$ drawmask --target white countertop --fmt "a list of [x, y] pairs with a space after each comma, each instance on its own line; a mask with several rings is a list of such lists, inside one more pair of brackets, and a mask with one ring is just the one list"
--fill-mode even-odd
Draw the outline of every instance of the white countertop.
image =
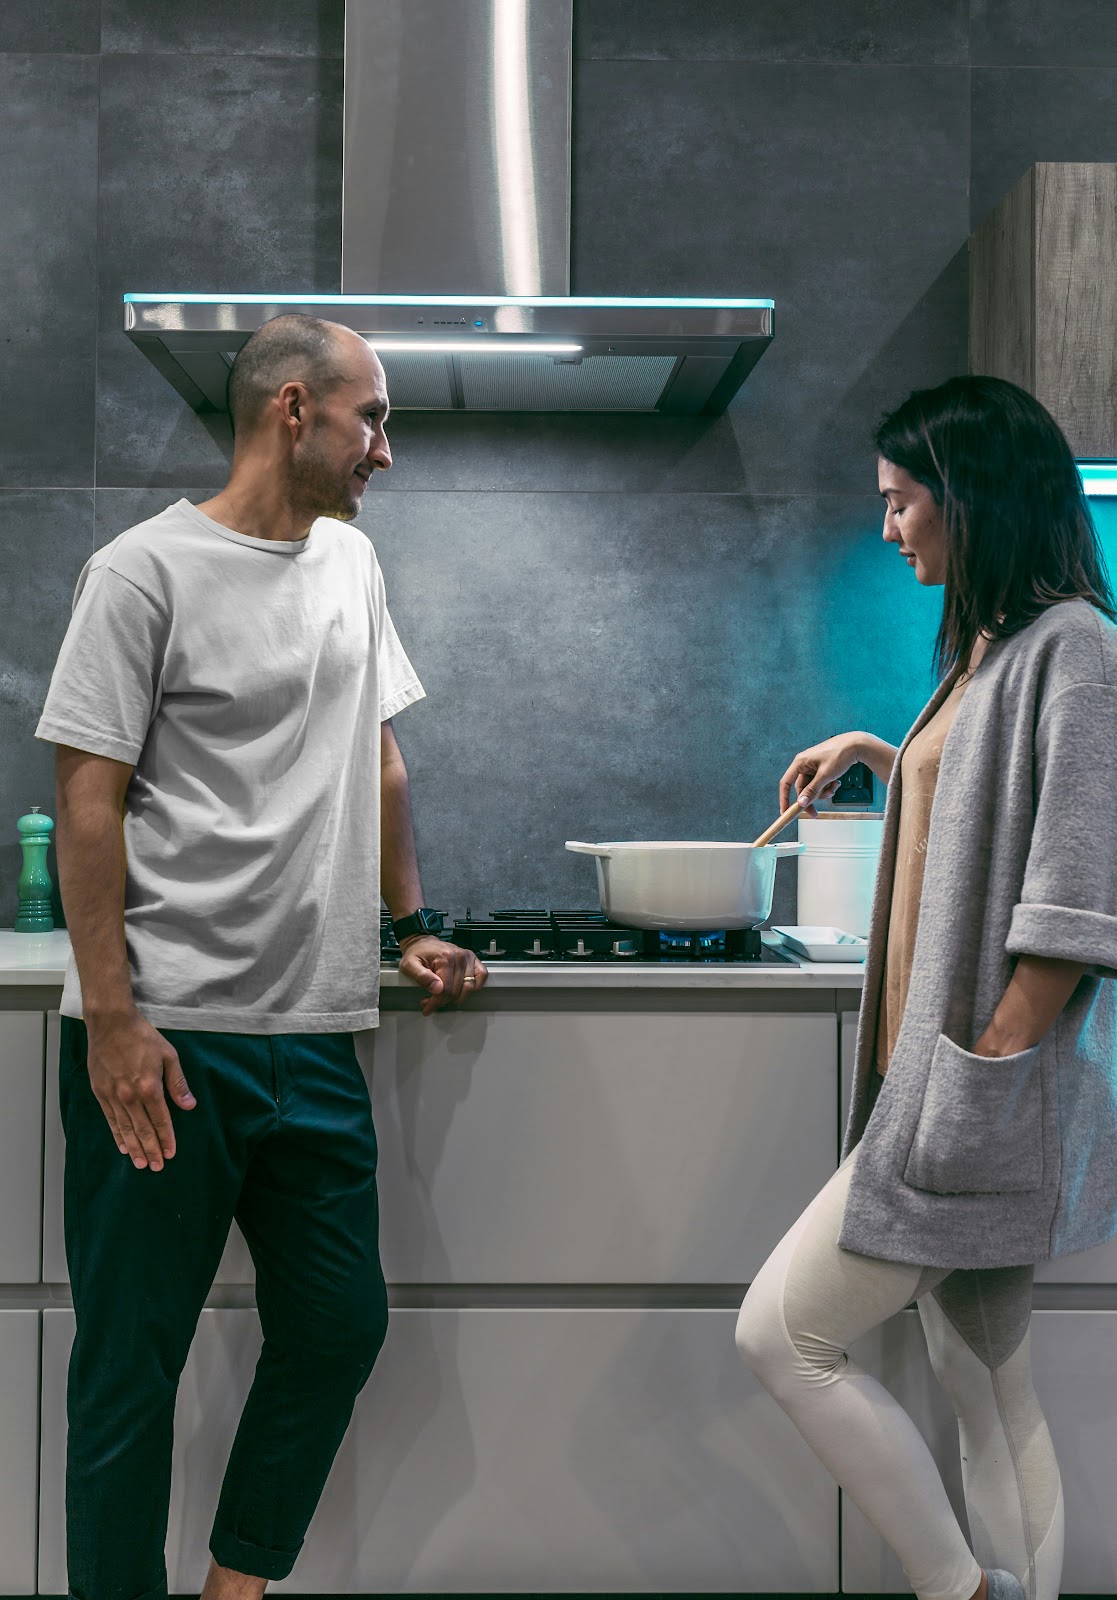
[[0, 928], [0, 985], [18, 985], [41, 984], [45, 986], [62, 984], [70, 948], [70, 940], [66, 930], [54, 930], [48, 933], [22, 933]]
[[[721, 990], [732, 989], [861, 988], [863, 979], [863, 963], [814, 963], [797, 959], [795, 963], [773, 967], [746, 964], [720, 966], [711, 964], [666, 962], [623, 964], [500, 962], [489, 967], [490, 988], [628, 989], [632, 988]], [[0, 929], [0, 986], [61, 986], [70, 949], [68, 933], [63, 929], [37, 935]], [[412, 987], [409, 979], [401, 979], [396, 967], [384, 967], [381, 977], [382, 988]]]

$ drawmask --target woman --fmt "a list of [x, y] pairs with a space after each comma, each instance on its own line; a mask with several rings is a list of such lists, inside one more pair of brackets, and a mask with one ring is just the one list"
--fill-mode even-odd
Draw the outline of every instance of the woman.
[[[1028, 1331], [1034, 1263], [1102, 1242], [1117, 1230], [1117, 1008], [1112, 977], [1117, 976], [1117, 635], [1113, 598], [1069, 446], [1044, 408], [1023, 390], [994, 378], [962, 377], [911, 396], [877, 431], [885, 535], [923, 584], [946, 590], [935, 657], [941, 683], [899, 751], [866, 733], [843, 734], [798, 754], [781, 782], [781, 810], [793, 786], [810, 816], [854, 760], [865, 760], [890, 787], [866, 963], [855, 1078], [841, 1167], [763, 1265], [741, 1308], [736, 1340], [747, 1363], [789, 1414], [825, 1465], [895, 1551], [921, 1600], [1056, 1600], [1062, 1560], [1063, 1510], [1058, 1466], [1029, 1375]], [[958, 1414], [972, 1554], [921, 1435], [886, 1390], [846, 1358], [849, 1344], [915, 1299], [934, 1368]]]

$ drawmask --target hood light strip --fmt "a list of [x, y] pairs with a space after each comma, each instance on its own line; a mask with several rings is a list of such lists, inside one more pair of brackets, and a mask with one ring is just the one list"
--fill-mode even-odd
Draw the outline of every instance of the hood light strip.
[[557, 343], [542, 343], [505, 339], [473, 339], [453, 341], [433, 340], [402, 340], [390, 338], [380, 340], [374, 336], [366, 336], [366, 341], [375, 352], [383, 353], [507, 355], [516, 353], [533, 354], [579, 355], [583, 347], [577, 344]]

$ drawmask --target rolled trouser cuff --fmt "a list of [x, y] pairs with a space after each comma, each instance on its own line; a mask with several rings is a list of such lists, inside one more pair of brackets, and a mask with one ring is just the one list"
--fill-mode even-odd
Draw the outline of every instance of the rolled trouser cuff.
[[212, 1532], [209, 1549], [214, 1559], [219, 1565], [244, 1574], [269, 1579], [280, 1579], [289, 1576], [300, 1549], [289, 1551], [274, 1550], [245, 1541], [229, 1531], [216, 1528]]

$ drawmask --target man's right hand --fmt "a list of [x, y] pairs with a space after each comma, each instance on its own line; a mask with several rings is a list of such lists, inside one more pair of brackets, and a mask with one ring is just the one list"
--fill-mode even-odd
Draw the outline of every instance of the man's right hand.
[[136, 1167], [158, 1171], [175, 1153], [174, 1129], [164, 1094], [164, 1086], [176, 1105], [187, 1111], [196, 1103], [183, 1074], [178, 1055], [168, 1040], [138, 1014], [109, 1019], [86, 1020], [89, 1080], [121, 1153], [129, 1155]]

